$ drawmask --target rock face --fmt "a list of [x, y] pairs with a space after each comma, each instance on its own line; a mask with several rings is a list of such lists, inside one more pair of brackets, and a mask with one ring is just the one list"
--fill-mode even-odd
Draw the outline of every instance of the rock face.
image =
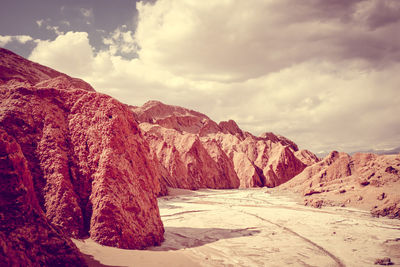
[[357, 153], [352, 156], [345, 153], [341, 153], [333, 151], [321, 161], [313, 165], [308, 167], [301, 173], [288, 182], [280, 186], [280, 188], [302, 193], [305, 197], [305, 203], [313, 206], [330, 205], [335, 205], [350, 206], [370, 209], [372, 214], [376, 216], [388, 216], [394, 218], [400, 218], [400, 155], [379, 155], [368, 153]]
[[0, 128], [15, 139], [27, 161], [27, 170], [32, 177], [33, 185], [28, 189], [29, 193], [37, 198], [38, 204], [50, 224], [68, 236], [80, 238], [89, 236], [99, 243], [122, 248], [140, 248], [159, 244], [163, 239], [163, 227], [159, 214], [156, 197], [162, 190], [159, 183], [161, 172], [159, 165], [143, 137], [132, 113], [127, 106], [108, 96], [95, 92], [91, 86], [86, 83], [24, 59], [4, 49], [0, 49]]
[[2, 129], [0, 129], [0, 229], [0, 260], [2, 266], [85, 266], [85, 262], [75, 245], [49, 224], [42, 210], [34, 193], [32, 176], [28, 168], [28, 164], [24, 156], [18, 143]]
[[242, 131], [233, 120], [228, 121], [217, 124], [205, 115], [198, 112], [174, 106], [166, 105], [157, 101], [149, 101], [141, 107], [130, 107], [136, 115], [136, 119], [140, 122], [140, 127], [145, 133], [145, 137], [156, 155], [169, 174], [169, 180], [163, 182], [169, 187], [194, 189], [201, 188], [229, 188], [263, 186], [274, 187], [290, 179], [299, 173], [307, 166], [320, 160], [309, 151], [299, 151], [297, 145], [286, 138], [269, 133], [256, 137], [247, 132]]
[[141, 125], [142, 130], [146, 131], [145, 135], [149, 143], [156, 153], [161, 163], [168, 172], [169, 178], [164, 181], [166, 185], [171, 187], [188, 189], [209, 188], [235, 188], [239, 187], [239, 180], [236, 174], [233, 170], [233, 164], [226, 155], [215, 142], [202, 143], [197, 135], [188, 133], [182, 134], [175, 130], [147, 123]]

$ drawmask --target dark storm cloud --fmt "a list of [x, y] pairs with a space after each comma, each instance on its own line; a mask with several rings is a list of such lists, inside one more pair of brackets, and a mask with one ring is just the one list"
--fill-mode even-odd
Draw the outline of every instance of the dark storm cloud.
[[352, 17], [357, 8], [357, 5], [367, 0], [312, 0], [304, 1], [282, 0], [281, 1], [277, 1], [271, 5], [273, 10], [280, 14], [280, 19], [285, 23], [297, 23], [307, 21], [319, 21], [323, 22], [329, 20], [338, 20], [342, 22], [348, 22]]
[[274, 5], [278, 10], [280, 14], [285, 14], [280, 19], [280, 23], [281, 27], [302, 23], [320, 22], [322, 24], [331, 24], [335, 28], [331, 31], [327, 31], [322, 27], [316, 27], [311, 36], [304, 36], [309, 43], [310, 47], [319, 46], [319, 49], [310, 49], [303, 57], [307, 59], [313, 57], [331, 60], [342, 60], [355, 58], [363, 59], [372, 66], [382, 67], [382, 65], [400, 61], [399, 53], [400, 49], [400, 5], [400, 1], [394, 0], [369, 1], [367, 0], [312, 0], [305, 2], [287, 0], [278, 2]]
[[356, 9], [356, 5], [366, 1], [367, 0], [312, 0], [309, 6], [314, 8], [315, 12], [320, 14], [320, 17], [334, 17], [342, 19], [348, 19], [352, 16]]
[[[251, 79], [311, 60], [338, 63], [357, 60], [366, 70], [385, 67], [399, 61], [400, 41], [400, 22], [391, 20], [385, 24], [381, 21], [381, 27], [371, 29], [372, 22], [383, 7], [390, 7], [398, 5], [395, 1], [386, 1], [380, 5], [381, 1], [361, 0], [338, 1], [328, 0], [315, 0], [303, 1], [281, 0], [272, 2], [256, 2], [246, 3], [235, 1], [219, 2], [210, 6], [193, 5], [189, 8], [177, 6], [174, 19], [169, 19], [167, 15], [161, 16], [148, 27], [143, 27], [143, 39], [140, 31], [138, 38], [140, 42], [152, 45], [141, 52], [142, 57], [151, 57], [165, 50], [156, 60], [162, 65], [166, 64], [174, 73], [201, 80], [205, 78], [220, 81], [236, 82]], [[173, 13], [167, 8], [157, 4], [158, 12]], [[170, 33], [174, 33], [169, 40], [164, 38]], [[210, 17], [210, 12], [216, 13]]]
[[372, 11], [369, 15], [367, 19], [368, 25], [373, 29], [375, 29], [386, 26], [386, 25], [394, 23], [398, 23], [400, 20], [400, 3], [399, 1], [393, 2], [395, 1], [379, 1], [374, 3], [374, 7]]

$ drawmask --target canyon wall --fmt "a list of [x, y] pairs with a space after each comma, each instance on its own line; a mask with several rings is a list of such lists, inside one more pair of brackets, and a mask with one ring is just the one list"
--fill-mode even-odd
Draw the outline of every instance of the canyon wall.
[[237, 188], [260, 187], [264, 186], [273, 187], [280, 185], [300, 173], [303, 169], [319, 160], [313, 153], [305, 150], [300, 151], [295, 143], [284, 137], [270, 133], [266, 133], [258, 137], [241, 130], [233, 120], [216, 123], [205, 115], [198, 112], [180, 107], [167, 105], [157, 101], [150, 101], [140, 107], [130, 107], [134, 112], [146, 139], [162, 164], [170, 175], [170, 179], [163, 182], [171, 187], [191, 189], [206, 188]]
[[[9, 179], [16, 179], [9, 182], [18, 184], [17, 180], [29, 180], [26, 195], [35, 199], [34, 209], [36, 213], [42, 212], [46, 216], [36, 223], [28, 218], [24, 223], [32, 222], [32, 226], [37, 228], [46, 223], [58, 231], [60, 235], [54, 235], [54, 240], [64, 241], [64, 236], [77, 238], [90, 237], [99, 243], [122, 248], [140, 248], [160, 244], [163, 239], [164, 230], [159, 214], [156, 196], [165, 192], [159, 182], [162, 170], [158, 168], [159, 164], [152, 153], [128, 107], [109, 96], [95, 92], [89, 84], [27, 60], [5, 49], [0, 49], [0, 128], [3, 137], [12, 138], [12, 143], [20, 148], [20, 156], [27, 162], [23, 174], [17, 173]], [[17, 195], [6, 196], [2, 194], [0, 204], [0, 215], [7, 217], [6, 210], [7, 204], [17, 200]], [[13, 155], [7, 152], [2, 155], [5, 163], [9, 162]], [[16, 212], [25, 212], [23, 206], [16, 206]], [[8, 250], [7, 245], [3, 245], [3, 253]]]

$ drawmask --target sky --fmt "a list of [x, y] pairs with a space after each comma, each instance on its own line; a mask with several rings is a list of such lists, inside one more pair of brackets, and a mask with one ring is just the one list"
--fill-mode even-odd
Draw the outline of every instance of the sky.
[[251, 1], [229, 0], [154, 0], [150, 1], [112, 0], [3, 0], [0, 15], [0, 45], [34, 61], [87, 81], [98, 91], [110, 95], [127, 104], [140, 106], [149, 100], [159, 100], [167, 104], [177, 105], [200, 111], [216, 121], [234, 119], [242, 129], [258, 135], [268, 131], [290, 138], [302, 148], [321, 154], [334, 150], [349, 152], [377, 149], [389, 149], [400, 146], [400, 0], [257, 0]]

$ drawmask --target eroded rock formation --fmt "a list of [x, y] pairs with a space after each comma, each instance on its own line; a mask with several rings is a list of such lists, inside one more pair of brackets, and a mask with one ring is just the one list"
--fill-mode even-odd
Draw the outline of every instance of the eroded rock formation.
[[235, 122], [231, 120], [217, 124], [205, 115], [198, 112], [175, 106], [167, 105], [157, 101], [149, 101], [141, 107], [132, 107], [147, 140], [160, 161], [170, 174], [170, 179], [166, 184], [172, 187], [195, 189], [204, 187], [213, 188], [230, 188], [262, 186], [274, 187], [290, 179], [302, 171], [305, 167], [320, 160], [312, 153], [307, 151], [299, 151], [297, 145], [286, 138], [269, 133], [256, 137], [249, 133], [241, 130]]
[[27, 188], [29, 196], [35, 197], [48, 222], [68, 236], [80, 238], [88, 236], [102, 244], [124, 248], [140, 248], [159, 244], [163, 239], [163, 228], [158, 209], [156, 195], [166, 191], [159, 183], [161, 171], [158, 167], [159, 163], [151, 152], [141, 133], [131, 111], [127, 106], [108, 96], [95, 92], [91, 86], [81, 80], [73, 78], [22, 58], [4, 49], [0, 49], [0, 128], [20, 146], [22, 155], [27, 161], [27, 172], [31, 173], [32, 185]]
[[21, 150], [20, 146], [13, 137], [9, 136], [4, 130], [0, 129], [0, 244], [0, 261], [2, 266], [85, 266], [85, 262], [75, 245], [58, 230], [49, 224], [41, 208], [34, 192], [32, 175], [28, 168], [28, 164]]
[[308, 167], [301, 173], [288, 182], [279, 187], [280, 188], [298, 192], [305, 196], [305, 204], [320, 207], [323, 205], [332, 205], [351, 206], [370, 209], [372, 214], [376, 216], [387, 216], [400, 219], [400, 155], [379, 155], [368, 153], [357, 153], [352, 156], [342, 152], [333, 151], [321, 161], [313, 165]]

